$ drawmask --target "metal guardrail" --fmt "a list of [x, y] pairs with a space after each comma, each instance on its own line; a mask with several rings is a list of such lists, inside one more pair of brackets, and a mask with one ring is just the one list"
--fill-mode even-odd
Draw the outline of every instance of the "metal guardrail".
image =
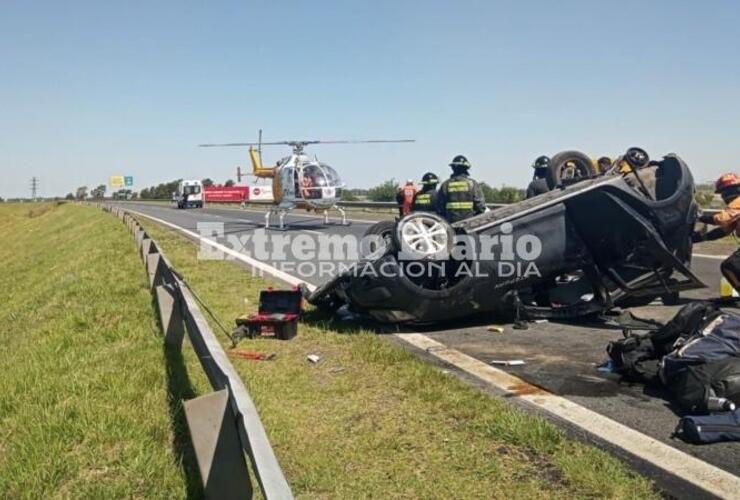
[[[337, 204], [344, 208], [377, 209], [397, 209], [399, 205], [395, 202], [358, 201], [341, 201]], [[509, 205], [508, 203], [486, 203], [486, 206], [490, 209], [494, 209], [503, 207]], [[272, 203], [268, 201], [248, 201], [247, 204], [254, 205], [271, 205]], [[702, 209], [702, 213], [709, 214], [715, 214], [720, 212], [722, 210], [716, 209]], [[169, 200], [142, 200], [142, 202], [150, 202], [155, 201], [166, 202]], [[219, 204], [221, 203], [211, 201], [206, 204]], [[128, 200], [135, 202], [136, 200]]]
[[148, 274], [150, 287], [156, 299], [165, 342], [169, 349], [181, 349], [185, 330], [212, 387], [216, 392], [184, 402], [184, 408], [205, 492], [206, 498], [252, 498], [253, 492], [244, 456], [249, 456], [250, 469], [258, 481], [263, 496], [268, 500], [293, 499], [290, 487], [279, 465], [255, 406], [247, 390], [201, 311], [195, 296], [173, 268], [154, 240], [146, 233], [135, 218], [123, 208], [98, 204], [102, 209], [115, 215], [125, 223], [134, 236]]

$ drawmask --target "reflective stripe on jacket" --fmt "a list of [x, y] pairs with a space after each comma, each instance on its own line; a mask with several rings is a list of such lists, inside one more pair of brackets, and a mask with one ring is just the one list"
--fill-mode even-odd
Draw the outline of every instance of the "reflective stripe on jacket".
[[444, 182], [440, 188], [438, 195], [438, 213], [453, 223], [473, 216], [484, 212], [486, 208], [484, 199], [481, 188], [477, 182], [466, 175], [453, 175], [451, 178]]
[[436, 203], [437, 193], [435, 189], [429, 189], [427, 190], [423, 190], [419, 192], [415, 195], [414, 200], [412, 206], [412, 211], [421, 211], [436, 212]]

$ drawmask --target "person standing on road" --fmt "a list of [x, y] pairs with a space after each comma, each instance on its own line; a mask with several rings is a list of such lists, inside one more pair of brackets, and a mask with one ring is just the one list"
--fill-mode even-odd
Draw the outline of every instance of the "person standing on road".
[[[734, 173], [728, 173], [721, 176], [715, 184], [715, 192], [720, 194], [727, 207], [715, 215], [703, 214], [699, 216], [698, 221], [706, 224], [718, 226], [710, 231], [705, 230], [694, 232], [692, 236], [692, 242], [710, 241], [719, 239], [729, 234], [740, 236], [740, 178]], [[720, 269], [722, 274], [736, 291], [740, 291], [740, 247], [720, 264]]]
[[403, 187], [399, 188], [396, 199], [399, 206], [399, 216], [403, 217], [411, 212], [413, 201], [417, 191], [416, 187], [413, 180], [409, 179]]
[[436, 212], [437, 200], [437, 186], [439, 182], [439, 178], [434, 173], [428, 172], [422, 176], [422, 188], [414, 197], [411, 209], [412, 212], [420, 211], [431, 212]]
[[538, 157], [532, 165], [534, 172], [533, 179], [528, 186], [526, 192], [526, 197], [527, 199], [549, 192], [550, 190], [546, 177], [550, 161], [549, 157], [543, 155]]
[[452, 223], [486, 212], [486, 208], [484, 196], [480, 184], [468, 176], [471, 165], [465, 156], [459, 155], [454, 157], [450, 165], [453, 171], [451, 177], [442, 184], [437, 194], [437, 213]]

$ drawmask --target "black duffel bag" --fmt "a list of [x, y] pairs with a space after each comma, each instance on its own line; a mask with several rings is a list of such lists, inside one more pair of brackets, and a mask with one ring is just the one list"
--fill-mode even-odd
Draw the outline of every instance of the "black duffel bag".
[[624, 328], [625, 338], [608, 343], [607, 353], [613, 362], [617, 373], [628, 381], [643, 383], [649, 385], [658, 385], [662, 382], [659, 377], [660, 361], [666, 354], [672, 352], [677, 344], [690, 337], [714, 319], [720, 312], [715, 305], [709, 302], [699, 301], [688, 304], [680, 309], [669, 322], [657, 329], [648, 333], [638, 334], [632, 334], [630, 328]]
[[733, 412], [727, 412], [710, 415], [700, 416], [686, 416], [681, 419], [676, 429], [675, 435], [688, 442], [696, 444], [705, 444], [723, 441], [736, 441], [740, 440], [740, 409]]
[[740, 407], [740, 357], [730, 356], [718, 360], [687, 366], [665, 382], [666, 386], [671, 394], [673, 400], [685, 411], [689, 413], [704, 413], [719, 409], [712, 407], [712, 398], [729, 400]]

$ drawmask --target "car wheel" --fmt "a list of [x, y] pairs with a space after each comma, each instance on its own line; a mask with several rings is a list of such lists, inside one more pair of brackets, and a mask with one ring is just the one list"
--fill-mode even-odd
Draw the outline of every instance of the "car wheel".
[[564, 151], [553, 156], [549, 163], [546, 175], [548, 186], [552, 189], [565, 183], [574, 182], [578, 180], [592, 177], [596, 175], [596, 171], [591, 159], [586, 155], [577, 151]]
[[444, 219], [436, 214], [420, 212], [407, 215], [396, 225], [395, 242], [400, 250], [402, 258], [410, 260], [424, 260], [428, 259], [439, 260], [448, 258], [453, 245], [455, 233], [450, 224]]
[[393, 220], [384, 220], [378, 222], [370, 227], [364, 234], [360, 246], [361, 258], [379, 257], [384, 254], [393, 243], [393, 233], [397, 222]]

